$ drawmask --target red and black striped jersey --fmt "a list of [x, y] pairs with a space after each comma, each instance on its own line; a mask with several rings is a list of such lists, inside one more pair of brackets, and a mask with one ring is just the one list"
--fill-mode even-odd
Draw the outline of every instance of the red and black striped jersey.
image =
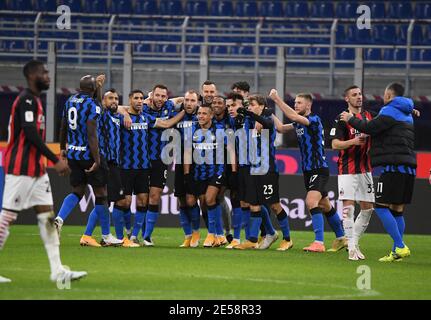
[[37, 177], [41, 176], [46, 172], [45, 159], [42, 155], [41, 151], [33, 144], [29, 141], [24, 132], [24, 127], [35, 127], [42, 141], [45, 141], [45, 118], [42, 103], [39, 97], [34, 95], [29, 89], [25, 89], [15, 100], [12, 107], [9, 123], [9, 131], [8, 142], [5, 155], [5, 170], [6, 174], [21, 175], [33, 177]]
[[[371, 139], [368, 135], [365, 144], [361, 145], [352, 146], [339, 152], [338, 165], [338, 171], [339, 175], [344, 174], [359, 174], [369, 172], [372, 170], [369, 152], [371, 143]], [[335, 121], [330, 133], [330, 138], [345, 141], [353, 139], [356, 137], [361, 135], [361, 133], [351, 126], [343, 121], [340, 121], [340, 114]], [[355, 115], [358, 119], [366, 119], [371, 120], [375, 114], [371, 111], [363, 111]]]

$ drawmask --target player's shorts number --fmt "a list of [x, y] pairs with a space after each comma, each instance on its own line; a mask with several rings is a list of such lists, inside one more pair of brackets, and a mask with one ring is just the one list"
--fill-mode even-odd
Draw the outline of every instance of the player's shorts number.
[[368, 184], [367, 187], [368, 185], [367, 193], [370, 194], [374, 192], [374, 188], [373, 184]]
[[377, 193], [382, 193], [383, 191], [383, 182], [378, 182], [377, 187]]
[[273, 193], [273, 185], [264, 185], [264, 195], [272, 195]]
[[71, 130], [76, 130], [77, 128], [77, 110], [75, 107], [71, 107], [68, 111], [68, 120], [69, 126]]
[[164, 179], [167, 179], [167, 175], [168, 171], [166, 170], [164, 170]]

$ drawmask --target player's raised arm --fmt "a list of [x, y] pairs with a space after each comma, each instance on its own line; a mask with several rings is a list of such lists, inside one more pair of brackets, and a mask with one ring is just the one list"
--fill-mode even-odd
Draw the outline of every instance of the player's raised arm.
[[277, 132], [283, 134], [283, 133], [287, 133], [293, 129], [294, 129], [293, 125], [291, 124], [283, 124], [279, 118], [273, 114], [272, 117], [274, 121], [275, 127], [277, 131]]
[[162, 120], [158, 118], [157, 118], [154, 125], [155, 128], [160, 128], [164, 129], [173, 127], [174, 126], [184, 117], [185, 112], [183, 109], [182, 111], [178, 113], [175, 117], [166, 120]]
[[362, 120], [353, 116], [353, 114], [347, 112], [343, 112], [340, 117], [340, 120], [350, 124], [354, 128], [361, 132], [371, 135], [371, 136], [376, 135], [386, 130], [395, 124], [396, 121], [392, 117], [384, 116], [380, 115], [373, 119], [369, 121], [365, 119]]
[[289, 120], [307, 126], [311, 123], [310, 122], [306, 117], [299, 115], [296, 111], [286, 104], [283, 100], [278, 94], [277, 90], [273, 89], [269, 92], [269, 96], [283, 112]]

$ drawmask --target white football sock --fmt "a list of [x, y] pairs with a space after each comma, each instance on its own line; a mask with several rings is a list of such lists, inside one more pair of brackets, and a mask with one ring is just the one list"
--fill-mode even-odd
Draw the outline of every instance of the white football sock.
[[9, 211], [3, 210], [2, 210], [0, 214], [0, 250], [2, 249], [9, 235], [9, 227], [11, 223], [17, 219], [17, 213]]
[[359, 244], [359, 240], [366, 230], [369, 224], [370, 219], [373, 211], [373, 209], [369, 209], [367, 210], [361, 210], [359, 214], [356, 219], [355, 223], [354, 224], [353, 239], [355, 246]]
[[56, 229], [53, 223], [54, 212], [45, 212], [37, 215], [41, 238], [44, 244], [48, 257], [50, 265], [51, 270], [51, 274], [57, 274], [62, 268], [62, 264], [60, 258], [60, 248], [59, 250], [60, 243]]
[[348, 205], [350, 206], [343, 207], [343, 226], [345, 234], [346, 239], [347, 237], [348, 243], [348, 249], [353, 251], [354, 247], [354, 242], [353, 238], [354, 230], [353, 232], [354, 224], [354, 215], [355, 207], [352, 205]]

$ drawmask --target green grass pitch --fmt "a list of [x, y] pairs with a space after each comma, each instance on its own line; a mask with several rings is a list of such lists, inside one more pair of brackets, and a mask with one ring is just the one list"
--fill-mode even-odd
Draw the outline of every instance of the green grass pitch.
[[[378, 262], [378, 258], [388, 253], [391, 246], [391, 239], [386, 235], [366, 234], [360, 243], [367, 260], [358, 262], [347, 261], [347, 252], [316, 254], [302, 252], [302, 248], [313, 239], [312, 232], [291, 232], [295, 247], [287, 252], [279, 252], [275, 250], [280, 240], [270, 249], [262, 251], [243, 251], [220, 248], [179, 248], [183, 238], [181, 229], [156, 228], [154, 235], [155, 248], [101, 248], [79, 247], [79, 238], [85, 227], [65, 226], [62, 230], [61, 249], [63, 263], [75, 270], [86, 270], [89, 276], [77, 282], [73, 282], [70, 289], [60, 290], [49, 279], [48, 261], [36, 226], [13, 226], [4, 250], [0, 252], [0, 275], [11, 278], [13, 283], [0, 284], [0, 299], [192, 299], [284, 299], [431, 299], [431, 262], [429, 250], [431, 243], [431, 236], [406, 235], [405, 240], [412, 251], [412, 256], [401, 262], [387, 264]], [[363, 275], [357, 272], [359, 266], [369, 266], [371, 278], [371, 290], [361, 290], [357, 288], [357, 279]], [[328, 232], [325, 245], [330, 246], [334, 236]], [[201, 229], [201, 237], [206, 236], [205, 231]]]

